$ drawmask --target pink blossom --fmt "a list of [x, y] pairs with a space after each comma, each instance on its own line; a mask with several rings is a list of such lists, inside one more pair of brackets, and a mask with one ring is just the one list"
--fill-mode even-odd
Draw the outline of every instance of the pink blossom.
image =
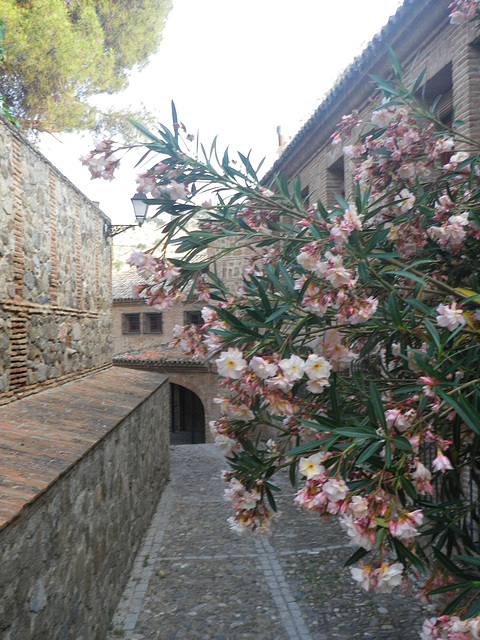
[[433, 494], [433, 487], [430, 481], [431, 481], [432, 476], [429, 470], [419, 461], [417, 461], [415, 470], [411, 475], [412, 480], [416, 490], [420, 493], [424, 493]]
[[188, 190], [187, 186], [181, 183], [177, 183], [176, 181], [172, 180], [169, 184], [163, 187], [163, 191], [173, 200], [186, 200], [188, 197]]
[[230, 378], [235, 379], [241, 378], [247, 366], [247, 363], [243, 356], [242, 352], [236, 348], [230, 348], [225, 352], [221, 352], [220, 357], [215, 360], [217, 366], [219, 375]]
[[448, 457], [443, 454], [439, 449], [437, 452], [437, 457], [433, 460], [432, 465], [434, 471], [445, 472], [445, 471], [453, 469], [452, 465]]
[[329, 479], [323, 487], [323, 491], [331, 502], [337, 502], [345, 499], [349, 491], [347, 486], [342, 479]]
[[437, 314], [436, 321], [439, 326], [447, 328], [451, 331], [455, 330], [458, 327], [467, 323], [467, 318], [461, 310], [456, 308], [456, 303], [453, 302], [449, 305], [440, 304], [437, 308]]
[[302, 475], [306, 476], [307, 480], [324, 474], [325, 472], [325, 467], [321, 464], [325, 459], [325, 454], [321, 453], [318, 453], [314, 455], [307, 458], [301, 457], [299, 463], [299, 471]]
[[302, 358], [296, 355], [292, 355], [289, 359], [283, 359], [278, 363], [283, 372], [283, 376], [286, 381], [290, 382], [294, 382], [301, 379], [304, 373], [305, 363]]
[[272, 377], [277, 373], [278, 367], [277, 365], [267, 359], [256, 356], [254, 356], [250, 362], [250, 366], [258, 377], [262, 379], [266, 379]]

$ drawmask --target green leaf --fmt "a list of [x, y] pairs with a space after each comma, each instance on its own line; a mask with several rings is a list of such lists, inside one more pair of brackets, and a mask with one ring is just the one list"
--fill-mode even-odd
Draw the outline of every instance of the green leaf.
[[402, 328], [402, 319], [397, 300], [397, 295], [393, 292], [391, 292], [389, 298], [388, 305], [388, 309], [391, 316], [397, 328]]
[[358, 439], [373, 438], [377, 440], [379, 439], [379, 437], [374, 429], [365, 426], [359, 427], [347, 427], [337, 428], [332, 432], [338, 435], [346, 437]]
[[386, 431], [387, 427], [384, 409], [380, 394], [376, 386], [373, 381], [370, 381], [370, 402], [373, 409], [375, 415], [378, 421]]
[[318, 422], [314, 422], [310, 420], [299, 419], [300, 423], [319, 431], [333, 431], [335, 427], [335, 423], [328, 418], [321, 416], [317, 416]]
[[480, 558], [471, 556], [459, 555], [457, 555], [456, 558], [461, 561], [470, 564], [480, 567]]
[[271, 313], [271, 315], [266, 318], [265, 322], [268, 323], [281, 317], [285, 315], [286, 312], [290, 309], [292, 305], [281, 305], [275, 312]]
[[356, 563], [364, 557], [370, 552], [360, 547], [345, 561], [344, 566], [347, 567], [352, 565]]
[[402, 436], [397, 436], [393, 438], [392, 437], [392, 441], [395, 445], [398, 448], [405, 451], [410, 451], [412, 450], [412, 446], [408, 439]]
[[470, 618], [476, 617], [480, 612], [480, 594], [472, 603], [468, 609], [465, 615], [465, 618], [469, 619]]
[[390, 442], [387, 440], [385, 443], [385, 464], [387, 469], [391, 467], [392, 455], [392, 448]]
[[319, 449], [319, 441], [314, 441], [312, 442], [306, 443], [298, 446], [291, 450], [285, 453], [285, 456], [293, 456], [304, 453], [313, 451]]
[[455, 410], [472, 430], [478, 435], [480, 435], [480, 414], [474, 409], [472, 405], [469, 405], [463, 396], [460, 396], [459, 401], [455, 400], [453, 397], [445, 392], [440, 388], [436, 386], [435, 390], [445, 402], [454, 408]]
[[439, 335], [436, 328], [431, 321], [427, 318], [425, 318], [424, 322], [427, 330], [429, 334], [433, 340], [438, 352], [440, 352], [442, 348]]
[[383, 441], [378, 442], [374, 442], [369, 445], [358, 457], [356, 462], [359, 465], [371, 458], [375, 453], [381, 449], [383, 445]]
[[392, 538], [393, 543], [398, 556], [401, 561], [407, 560], [421, 572], [425, 575], [426, 570], [419, 558], [412, 552], [399, 540], [395, 538]]
[[410, 480], [404, 476], [400, 476], [400, 481], [407, 494], [413, 499], [415, 500], [418, 498], [418, 494], [414, 486]]

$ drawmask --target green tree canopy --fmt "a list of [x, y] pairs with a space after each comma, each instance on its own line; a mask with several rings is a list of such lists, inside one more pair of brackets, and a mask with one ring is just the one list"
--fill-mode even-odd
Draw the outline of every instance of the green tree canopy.
[[127, 71], [136, 65], [145, 65], [149, 57], [158, 47], [164, 22], [171, 5], [170, 0], [0, 0], [0, 19], [5, 23], [4, 63], [0, 68], [0, 92], [11, 112], [26, 131], [51, 132], [109, 128], [118, 117], [118, 113], [102, 113], [88, 102], [88, 98], [101, 92], [114, 93], [126, 87], [128, 80]]

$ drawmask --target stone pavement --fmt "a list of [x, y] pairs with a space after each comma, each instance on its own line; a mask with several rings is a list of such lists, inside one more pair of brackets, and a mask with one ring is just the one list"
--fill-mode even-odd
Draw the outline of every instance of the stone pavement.
[[292, 504], [293, 490], [286, 482], [278, 500], [280, 515], [271, 537], [239, 536], [231, 533], [226, 519], [231, 515], [231, 506], [223, 501], [224, 484], [218, 475], [226, 465], [223, 457], [212, 444], [171, 447], [171, 480], [163, 496], [138, 556], [129, 582], [110, 626], [108, 640], [286, 640], [417, 640], [425, 613], [413, 597], [396, 593], [385, 595], [366, 593], [355, 586], [343, 562], [352, 552], [343, 533], [333, 522], [327, 524], [316, 516], [301, 511]]

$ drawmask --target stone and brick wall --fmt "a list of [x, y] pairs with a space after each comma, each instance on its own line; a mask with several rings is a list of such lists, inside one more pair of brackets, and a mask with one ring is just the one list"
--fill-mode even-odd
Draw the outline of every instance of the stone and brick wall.
[[112, 354], [110, 322], [111, 288], [111, 247], [103, 233], [104, 222], [108, 220], [97, 207], [78, 190], [7, 122], [0, 118], [0, 405], [23, 396], [110, 365]]
[[0, 407], [0, 435], [2, 446], [0, 467], [0, 640], [104, 640], [109, 623], [128, 577], [137, 550], [158, 502], [169, 473], [169, 386], [164, 375], [112, 368]]

